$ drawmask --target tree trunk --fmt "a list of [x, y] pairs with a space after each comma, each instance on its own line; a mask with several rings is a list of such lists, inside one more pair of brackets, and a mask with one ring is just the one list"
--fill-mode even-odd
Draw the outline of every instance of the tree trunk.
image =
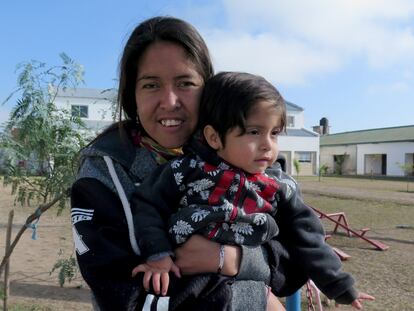
[[60, 200], [66, 196], [67, 196], [67, 192], [65, 192], [56, 197], [50, 202], [49, 203], [40, 205], [33, 214], [32, 214], [27, 218], [25, 223], [20, 229], [13, 241], [13, 242], [5, 254], [0, 265], [0, 276], [1, 276], [6, 263], [11, 255], [18, 242], [25, 231], [30, 225], [31, 223], [37, 219], [46, 211]]
[[[8, 310], [8, 306], [9, 286], [9, 273], [10, 261], [6, 260], [5, 266], [4, 287], [4, 289], [3, 310], [6, 311]], [[11, 235], [12, 231], [13, 220], [14, 212], [12, 209], [9, 213], [8, 223], [6, 235], [6, 239], [5, 252], [6, 254], [10, 248]]]

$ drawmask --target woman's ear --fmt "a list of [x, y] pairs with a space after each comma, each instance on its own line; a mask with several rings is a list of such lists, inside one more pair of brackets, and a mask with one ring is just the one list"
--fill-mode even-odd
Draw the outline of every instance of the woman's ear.
[[210, 147], [214, 149], [214, 150], [218, 150], [222, 149], [222, 143], [219, 135], [215, 129], [210, 125], [208, 125], [204, 127], [203, 133], [206, 140]]

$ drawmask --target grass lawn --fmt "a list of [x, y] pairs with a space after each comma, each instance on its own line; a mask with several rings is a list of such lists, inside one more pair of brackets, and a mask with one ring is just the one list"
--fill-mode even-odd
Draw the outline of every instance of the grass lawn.
[[[352, 273], [357, 280], [356, 287], [360, 290], [376, 297], [376, 301], [364, 304], [364, 310], [389, 311], [414, 311], [414, 191], [407, 192], [407, 183], [403, 181], [391, 181], [350, 178], [323, 177], [320, 183], [316, 177], [299, 177], [298, 181], [302, 189], [305, 202], [325, 212], [345, 212], [350, 225], [353, 229], [370, 228], [366, 235], [390, 246], [388, 251], [379, 251], [365, 241], [353, 237], [349, 238], [341, 231], [328, 240], [330, 244], [349, 254], [351, 258], [343, 263], [345, 271]], [[11, 283], [10, 310], [34, 310], [38, 311], [55, 310], [72, 310], [83, 311], [92, 310], [89, 301], [89, 294], [85, 284], [80, 278], [62, 288], [59, 287], [57, 275], [49, 274], [60, 253], [64, 253], [66, 259], [72, 252], [72, 237], [69, 214], [67, 210], [60, 216], [56, 216], [56, 211], [51, 210], [41, 217], [38, 230], [39, 239], [32, 242], [30, 230], [25, 234], [12, 256], [10, 272]], [[8, 211], [13, 207], [13, 199], [10, 195], [10, 189], [0, 188], [0, 259], [4, 253], [5, 234]], [[28, 207], [15, 207], [14, 234], [33, 209]], [[354, 310], [348, 307], [335, 308], [332, 303], [326, 310]], [[323, 221], [328, 233], [333, 227], [330, 223]], [[409, 189], [414, 190], [414, 183], [410, 183]], [[305, 297], [301, 305], [307, 304]], [[304, 305], [303, 310], [308, 310]]]
[[[365, 179], [324, 177], [321, 182], [312, 177], [299, 177], [299, 182], [301, 186], [305, 202], [327, 213], [344, 212], [352, 229], [371, 228], [365, 235], [380, 241], [391, 247], [386, 251], [380, 251], [370, 244], [355, 237], [349, 238], [342, 229], [327, 242], [353, 256], [343, 263], [344, 270], [353, 274], [357, 281], [356, 286], [359, 290], [370, 294], [376, 297], [376, 301], [365, 304], [364, 309], [369, 310], [387, 311], [392, 310], [414, 310], [414, 193], [406, 191], [407, 187], [405, 181], [390, 181]], [[322, 220], [328, 233], [334, 229], [330, 221]], [[349, 307], [342, 307], [335, 310], [353, 310]], [[414, 188], [412, 183], [410, 188]]]

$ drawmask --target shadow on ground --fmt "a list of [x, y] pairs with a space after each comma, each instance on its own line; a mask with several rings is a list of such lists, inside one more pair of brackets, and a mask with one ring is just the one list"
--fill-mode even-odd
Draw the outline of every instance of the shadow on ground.
[[85, 288], [78, 288], [62, 287], [50, 285], [44, 285], [32, 283], [27, 283], [11, 281], [10, 286], [10, 295], [15, 296], [20, 296], [30, 298], [48, 299], [79, 302], [90, 303], [90, 290]]

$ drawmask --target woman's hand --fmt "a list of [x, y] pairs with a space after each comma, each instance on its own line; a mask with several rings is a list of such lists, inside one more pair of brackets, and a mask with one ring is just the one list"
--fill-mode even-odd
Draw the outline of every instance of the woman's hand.
[[[220, 244], [212, 241], [200, 235], [194, 235], [181, 246], [175, 250], [176, 257], [175, 264], [179, 267], [181, 272], [188, 275], [203, 273], [216, 273], [219, 266], [219, 260]], [[226, 245], [225, 248], [224, 263], [221, 274], [229, 276], [233, 276], [238, 273], [241, 256], [241, 249], [237, 246]]]

